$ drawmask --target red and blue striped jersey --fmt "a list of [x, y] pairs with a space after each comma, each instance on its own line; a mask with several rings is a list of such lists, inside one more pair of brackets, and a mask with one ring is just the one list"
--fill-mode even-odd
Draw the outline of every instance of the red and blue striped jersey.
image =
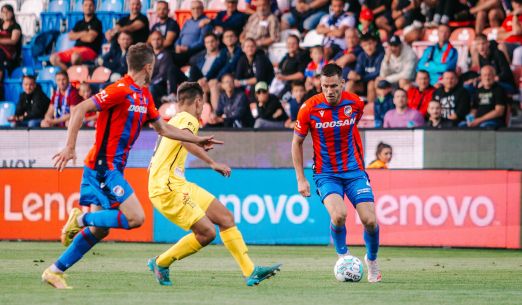
[[322, 93], [316, 95], [307, 100], [301, 107], [299, 111], [294, 131], [298, 136], [306, 137], [309, 131], [312, 137], [314, 154], [314, 174], [329, 173], [341, 173], [356, 170], [364, 170], [364, 160], [361, 139], [358, 131], [357, 124], [362, 116], [363, 112], [364, 104], [363, 100], [357, 95], [347, 92], [342, 92], [340, 104], [333, 106], [330, 105]]
[[160, 115], [155, 107], [152, 96], [147, 87], [140, 87], [136, 85], [130, 76], [127, 75], [109, 86], [91, 98], [100, 112], [96, 127], [95, 138], [95, 142], [85, 160], [85, 165], [92, 169], [106, 169], [123, 171], [126, 165], [129, 152], [138, 136], [143, 125], [147, 122], [159, 119]]

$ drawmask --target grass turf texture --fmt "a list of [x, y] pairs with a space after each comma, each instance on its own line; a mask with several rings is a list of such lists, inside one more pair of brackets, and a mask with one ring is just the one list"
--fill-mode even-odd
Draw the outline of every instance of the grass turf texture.
[[[0, 242], [0, 304], [167, 304], [314, 304], [318, 305], [335, 304], [388, 304], [522, 304], [522, 251], [463, 249], [401, 248], [383, 247], [380, 252], [380, 261], [383, 274], [383, 282], [378, 284], [367, 284], [366, 275], [360, 283], [341, 283], [336, 281], [333, 275], [333, 269], [336, 259], [333, 248], [327, 247], [251, 246], [250, 253], [256, 264], [283, 263], [282, 271], [275, 277], [264, 282], [259, 287], [246, 287], [236, 264], [223, 246], [209, 246], [197, 254], [182, 261], [174, 263], [170, 270], [174, 287], [160, 287], [146, 267], [146, 259], [160, 253], [171, 245], [164, 244], [106, 243], [99, 244], [68, 272], [68, 283], [75, 289], [66, 291], [59, 291], [40, 283], [40, 274], [65, 249], [58, 243], [22, 242]], [[362, 247], [351, 247], [351, 253], [363, 259], [365, 251]]]

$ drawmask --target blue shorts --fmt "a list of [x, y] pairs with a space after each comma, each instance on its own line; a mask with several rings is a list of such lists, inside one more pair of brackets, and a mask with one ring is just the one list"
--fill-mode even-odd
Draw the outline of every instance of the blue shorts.
[[374, 202], [374, 198], [373, 193], [368, 176], [365, 171], [352, 171], [336, 174], [314, 174], [313, 178], [317, 188], [317, 192], [320, 197], [322, 202], [324, 203], [324, 199], [331, 194], [339, 194], [343, 199], [345, 194], [346, 195], [354, 207], [359, 203], [364, 202]]
[[122, 203], [135, 192], [123, 176], [123, 173], [117, 170], [109, 170], [99, 171], [84, 167], [84, 170], [80, 190], [80, 205], [88, 206], [93, 204], [100, 206], [105, 209], [117, 209], [121, 203]]

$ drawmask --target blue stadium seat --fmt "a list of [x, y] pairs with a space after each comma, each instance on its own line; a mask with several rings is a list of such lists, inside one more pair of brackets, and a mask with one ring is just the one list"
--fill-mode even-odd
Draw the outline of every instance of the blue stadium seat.
[[109, 0], [107, 1], [102, 1], [101, 5], [96, 14], [99, 20], [101, 21], [103, 30], [104, 32], [108, 30], [113, 28], [116, 21], [122, 16], [122, 12], [124, 7], [124, 0]]
[[71, 31], [74, 27], [77, 22], [83, 19], [83, 12], [79, 12], [73, 11], [68, 13], [67, 14], [67, 32]]
[[0, 127], [9, 127], [12, 125], [11, 124], [8, 120], [9, 117], [14, 115], [15, 113], [16, 108], [16, 104], [12, 102], [6, 101], [1, 101], [0, 104]]
[[8, 76], [4, 80], [4, 90], [5, 100], [17, 103], [19, 96], [22, 91], [22, 79], [24, 75], [35, 75], [35, 70], [31, 67], [18, 67]]
[[51, 53], [53, 45], [60, 33], [57, 31], [51, 31], [49, 32], [43, 32], [36, 35], [28, 44], [24, 44], [22, 48], [22, 52], [23, 66], [30, 67], [34, 69], [38, 69], [42, 67], [41, 62], [37, 59], [44, 55]]
[[50, 66], [52, 67], [47, 67], [41, 70], [37, 77], [37, 83], [41, 85], [42, 91], [49, 97], [51, 97], [52, 91], [52, 89], [55, 85], [55, 75], [59, 70], [58, 68], [54, 67]]
[[150, 4], [151, 1], [150, 0], [141, 0], [141, 6], [142, 4], [141, 13], [146, 16], [147, 16], [147, 12], [150, 7], [151, 9]]
[[62, 29], [61, 25], [63, 20], [70, 9], [70, 2], [67, 0], [50, 0], [47, 11], [40, 14], [41, 18], [41, 31], [43, 32], [51, 30], [56, 30], [61, 31]]
[[[58, 36], [54, 45], [53, 52], [54, 53], [63, 51], [71, 48], [75, 46], [75, 41], [71, 40], [69, 40], [68, 35], [68, 33], [63, 33]], [[50, 60], [50, 55], [52, 54], [46, 54], [46, 55], [38, 57], [38, 61], [43, 62], [49, 62]]]

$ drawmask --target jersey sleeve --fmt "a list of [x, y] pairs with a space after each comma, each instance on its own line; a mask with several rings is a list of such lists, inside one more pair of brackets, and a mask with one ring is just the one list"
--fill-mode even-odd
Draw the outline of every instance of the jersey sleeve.
[[356, 122], [360, 122], [358, 121], [362, 118], [364, 111], [364, 107], [365, 105], [363, 99], [359, 96], [356, 95], [355, 97], [356, 99], [357, 111]]
[[161, 118], [159, 112], [155, 106], [152, 96], [149, 93], [148, 96], [148, 100], [147, 113], [147, 117], [146, 121], [155, 121]]
[[309, 130], [310, 120], [310, 109], [307, 104], [306, 101], [301, 107], [298, 113], [297, 118], [294, 129], [294, 133], [299, 136], [303, 138], [307, 136]]
[[109, 109], [113, 107], [118, 104], [125, 102], [126, 90], [122, 87], [118, 87], [118, 83], [114, 83], [98, 93], [91, 98], [95, 103], [98, 111], [104, 111]]
[[199, 123], [196, 118], [190, 115], [186, 114], [182, 117], [181, 119], [174, 124], [173, 125], [178, 128], [181, 129], [186, 129], [190, 131], [192, 133], [196, 135], [198, 131], [199, 127]]

